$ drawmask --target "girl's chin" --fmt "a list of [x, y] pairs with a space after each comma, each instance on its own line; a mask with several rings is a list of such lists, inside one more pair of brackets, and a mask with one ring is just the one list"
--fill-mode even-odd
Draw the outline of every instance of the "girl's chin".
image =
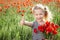
[[42, 20], [40, 19], [35, 19], [38, 20]]
[[43, 18], [39, 18], [36, 20], [41, 20]]

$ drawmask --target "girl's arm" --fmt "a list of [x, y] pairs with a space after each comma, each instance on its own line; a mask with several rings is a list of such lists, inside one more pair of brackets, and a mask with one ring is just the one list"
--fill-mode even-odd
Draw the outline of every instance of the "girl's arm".
[[32, 27], [33, 23], [34, 22], [31, 22], [25, 21], [24, 25], [26, 25]]
[[20, 22], [21, 25], [26, 25], [32, 27], [33, 23], [34, 22], [31, 22], [25, 21], [24, 16], [23, 16]]

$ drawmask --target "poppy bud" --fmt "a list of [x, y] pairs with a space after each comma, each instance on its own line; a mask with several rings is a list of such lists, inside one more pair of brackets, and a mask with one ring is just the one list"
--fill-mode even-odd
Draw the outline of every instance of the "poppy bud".
[[37, 33], [37, 29], [35, 27], [34, 32], [35, 33]]
[[21, 15], [22, 16], [24, 16], [23, 12]]

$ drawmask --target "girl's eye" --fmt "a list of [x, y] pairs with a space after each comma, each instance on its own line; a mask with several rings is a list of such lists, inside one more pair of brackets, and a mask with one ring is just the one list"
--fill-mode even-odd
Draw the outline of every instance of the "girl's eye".
[[38, 15], [37, 13], [36, 15]]
[[43, 15], [41, 12], [39, 15]]
[[37, 15], [39, 14], [34, 14]]

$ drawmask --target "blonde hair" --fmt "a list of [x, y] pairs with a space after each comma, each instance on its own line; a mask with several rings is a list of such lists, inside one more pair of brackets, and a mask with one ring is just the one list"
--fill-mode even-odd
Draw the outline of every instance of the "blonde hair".
[[32, 12], [37, 9], [42, 9], [44, 11], [45, 15], [44, 20], [47, 21], [51, 21], [52, 20], [52, 16], [51, 12], [47, 6], [40, 4], [38, 4], [33, 7], [32, 8]]

